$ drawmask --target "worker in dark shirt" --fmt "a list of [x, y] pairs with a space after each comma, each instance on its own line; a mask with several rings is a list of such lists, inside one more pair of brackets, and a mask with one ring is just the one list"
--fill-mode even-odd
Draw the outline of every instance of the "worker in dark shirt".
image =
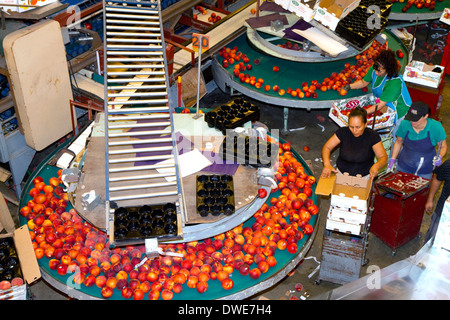
[[[322, 150], [322, 157], [324, 165], [322, 173], [322, 177], [329, 177], [332, 172], [348, 173], [353, 176], [359, 174], [363, 176], [369, 175], [374, 178], [380, 169], [384, 167], [388, 158], [380, 137], [378, 133], [367, 127], [367, 113], [362, 107], [357, 107], [351, 111], [348, 117], [348, 127], [339, 128], [336, 132], [325, 144]], [[336, 162], [337, 169], [332, 166], [330, 162], [330, 153], [338, 146], [340, 147], [339, 156]], [[377, 161], [373, 163], [376, 155]]]
[[436, 168], [433, 172], [434, 173], [432, 179], [430, 183], [430, 189], [425, 207], [425, 211], [428, 213], [431, 213], [433, 208], [433, 200], [437, 192], [443, 183], [443, 187], [438, 201], [435, 208], [429, 228], [425, 236], [425, 242], [428, 242], [428, 240], [435, 236], [439, 223], [442, 212], [445, 202], [450, 195], [450, 160], [446, 160], [446, 161]]

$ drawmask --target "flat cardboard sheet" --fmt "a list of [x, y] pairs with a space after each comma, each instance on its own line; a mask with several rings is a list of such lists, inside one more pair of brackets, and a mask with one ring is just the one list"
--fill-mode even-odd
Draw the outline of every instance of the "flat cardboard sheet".
[[315, 28], [310, 28], [305, 30], [293, 29], [292, 31], [309, 40], [319, 47], [321, 49], [326, 52], [332, 56], [336, 56], [339, 54], [348, 50], [348, 48], [342, 44], [328, 36], [326, 34]]
[[[18, 30], [7, 35], [3, 41], [4, 54], [10, 75], [11, 92], [13, 97], [21, 131], [25, 137], [27, 145], [38, 151], [42, 150], [65, 135], [72, 131], [72, 122], [70, 104], [72, 97], [72, 88], [68, 71], [65, 49], [59, 23], [53, 20], [46, 20]], [[73, 110], [73, 117], [76, 126], [75, 110]]]

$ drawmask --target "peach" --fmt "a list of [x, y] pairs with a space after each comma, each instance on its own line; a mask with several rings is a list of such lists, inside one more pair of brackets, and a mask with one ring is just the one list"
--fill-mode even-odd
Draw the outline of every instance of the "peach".
[[125, 279], [119, 279], [117, 280], [116, 289], [117, 289], [121, 291], [128, 286], [128, 281]]
[[130, 299], [133, 295], [133, 289], [130, 288], [130, 287], [126, 287], [122, 289], [121, 292], [122, 297], [126, 299]]
[[[121, 261], [122, 258], [120, 254], [114, 253], [110, 256], [109, 260], [111, 264], [112, 265], [113, 265]], [[101, 252], [101, 250], [96, 249], [93, 250], [96, 250]], [[95, 248], [95, 244], [94, 247]]]
[[89, 272], [89, 266], [86, 264], [79, 264], [79, 271], [84, 274], [88, 274]]
[[54, 177], [51, 177], [49, 180], [49, 185], [54, 186], [52, 187], [56, 187], [59, 186], [60, 182], [58, 178]]
[[97, 278], [96, 276], [96, 280], [95, 282], [97, 287], [102, 288], [106, 286], [107, 278], [105, 276], [101, 275], [100, 274]]
[[38, 259], [38, 260], [42, 258], [44, 255], [44, 249], [39, 247], [34, 250], [35, 252], [36, 259]]
[[69, 273], [73, 273], [73, 272], [77, 271], [78, 267], [78, 263], [76, 261], [72, 260], [68, 265], [68, 271]]
[[261, 273], [260, 269], [258, 268], [254, 268], [250, 270], [249, 275], [252, 279], [258, 279], [260, 277]]
[[11, 284], [10, 281], [6, 280], [4, 280], [0, 282], [0, 290], [7, 290], [11, 288]]
[[123, 270], [121, 270], [116, 273], [116, 278], [119, 280], [127, 280], [128, 278], [128, 273], [127, 273]]
[[171, 290], [165, 289], [163, 291], [162, 289], [161, 296], [163, 300], [172, 300], [173, 296], [173, 292]]
[[153, 271], [149, 271], [147, 274], [147, 279], [145, 279], [151, 282], [153, 282], [157, 281], [158, 277], [158, 273]]
[[154, 290], [160, 292], [163, 290], [162, 285], [161, 283], [157, 281], [157, 282], [152, 283], [152, 290]]
[[16, 277], [11, 280], [11, 285], [12, 287], [17, 286], [23, 285], [24, 284], [24, 280], [20, 277]]
[[221, 270], [217, 272], [217, 278], [221, 283], [225, 278], [226, 280], [229, 276], [229, 273], [223, 270]]
[[135, 279], [131, 279], [129, 282], [128, 286], [132, 289], [134, 290], [138, 288], [140, 284], [139, 280]]
[[143, 291], [144, 294], [148, 292], [152, 289], [152, 286], [150, 282], [149, 281], [145, 281], [143, 282], [139, 285], [139, 289]]
[[95, 283], [96, 285], [96, 280], [95, 276], [91, 275], [88, 275], [85, 277], [84, 284], [86, 287], [92, 287]]
[[113, 293], [113, 289], [107, 286], [103, 286], [105, 287], [102, 287], [101, 292], [102, 297], [106, 298], [107, 299], [111, 297]]
[[59, 275], [66, 275], [67, 273], [68, 268], [67, 264], [62, 263], [57, 266], [56, 270]]
[[51, 258], [54, 256], [55, 248], [51, 246], [47, 247], [44, 251], [44, 255], [48, 258], [50, 259]]
[[75, 259], [78, 263], [83, 264], [87, 263], [87, 262], [89, 258], [85, 257], [87, 256], [83, 254], [78, 254]]
[[100, 266], [104, 272], [107, 271], [111, 269], [111, 263], [107, 261], [103, 261], [100, 265]]
[[199, 293], [203, 293], [207, 291], [208, 289], [208, 283], [205, 281], [199, 281], [197, 284], [196, 288]]
[[133, 299], [136, 300], [141, 300], [143, 299], [145, 294], [143, 290], [141, 289], [135, 289], [133, 293]]
[[72, 261], [71, 257], [67, 254], [64, 254], [60, 259], [63, 264], [67, 265]]
[[229, 290], [233, 288], [234, 284], [233, 280], [229, 278], [227, 278], [223, 280], [221, 284], [222, 284], [222, 286], [225, 290]]
[[173, 288], [173, 292], [179, 294], [177, 293], [181, 293], [183, 289], [183, 287], [180, 283], [176, 283]]
[[189, 288], [196, 288], [196, 287], [198, 283], [198, 277], [196, 276], [190, 275], [192, 276], [189, 276], [186, 283]]

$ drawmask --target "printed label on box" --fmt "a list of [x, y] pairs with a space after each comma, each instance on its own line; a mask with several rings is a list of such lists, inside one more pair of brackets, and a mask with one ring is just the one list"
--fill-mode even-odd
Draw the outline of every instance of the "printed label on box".
[[308, 22], [312, 20], [314, 16], [313, 2], [309, 1], [305, 3], [302, 2], [302, 0], [290, 0], [290, 5], [288, 10], [292, 12], [298, 16], [304, 18], [302, 19]]
[[[347, 99], [339, 101], [333, 103], [328, 116], [340, 126], [344, 127], [348, 125], [348, 115], [352, 110], [358, 106], [364, 107], [369, 106], [374, 104], [376, 99], [373, 95], [366, 95], [359, 99], [355, 99], [349, 100]], [[387, 112], [376, 116], [376, 120], [374, 129], [377, 130], [384, 128], [390, 127], [394, 124], [395, 116], [395, 111], [389, 108], [388, 108]], [[373, 117], [368, 116], [368, 127], [372, 128], [373, 121]]]
[[17, 0], [5, 0], [0, 2], [3, 4], [0, 7], [3, 11], [7, 13], [10, 12], [18, 12], [18, 7], [14, 6], [8, 6], [8, 4], [18, 4]]
[[[410, 64], [406, 66], [404, 72], [403, 77], [405, 81], [422, 85], [437, 88], [441, 81], [442, 76], [444, 73], [444, 67], [436, 65], [434, 66], [427, 65], [422, 62], [413, 60]], [[440, 70], [440, 72], [436, 72], [432, 70]]]

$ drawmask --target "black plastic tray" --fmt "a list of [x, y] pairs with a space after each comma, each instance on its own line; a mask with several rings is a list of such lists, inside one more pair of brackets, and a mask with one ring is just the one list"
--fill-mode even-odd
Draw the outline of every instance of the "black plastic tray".
[[246, 122], [251, 121], [255, 121], [259, 120], [260, 114], [260, 108], [257, 106], [248, 102], [241, 98], [237, 98], [227, 104], [224, 104], [206, 113], [204, 118], [210, 128], [214, 127], [222, 131], [225, 136], [227, 130], [232, 129], [243, 126]]
[[[227, 134], [225, 137], [220, 147], [219, 153], [224, 161], [232, 161], [244, 165], [250, 165], [254, 167], [271, 167], [276, 159], [278, 154], [278, 146], [260, 138], [239, 134]], [[259, 157], [263, 154], [263, 158]]]
[[229, 175], [198, 175], [196, 178], [196, 203], [197, 213], [204, 218], [210, 214], [214, 216], [224, 215], [228, 216], [233, 214], [235, 211], [234, 187], [233, 176]]
[[176, 206], [172, 203], [165, 203], [167, 204], [151, 205], [146, 205], [139, 207], [120, 207], [114, 210], [114, 238], [116, 242], [132, 240], [144, 240], [147, 238], [169, 236], [174, 236], [178, 235]]

